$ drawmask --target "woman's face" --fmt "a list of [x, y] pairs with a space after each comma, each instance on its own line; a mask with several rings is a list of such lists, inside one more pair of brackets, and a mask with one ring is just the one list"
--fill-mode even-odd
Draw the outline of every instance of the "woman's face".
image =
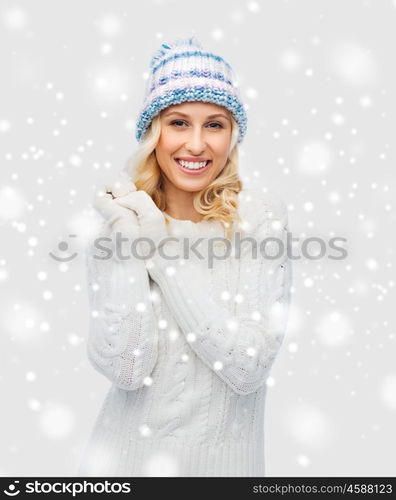
[[[229, 111], [225, 108], [211, 103], [191, 102], [184, 103], [170, 106], [161, 112], [160, 116], [161, 126], [161, 134], [155, 151], [157, 160], [165, 178], [165, 190], [167, 181], [171, 183], [177, 188], [184, 191], [193, 192], [202, 190], [216, 178], [225, 166], [227, 162], [231, 140], [231, 120]], [[181, 165], [177, 160], [181, 158], [194, 163]], [[209, 161], [202, 167], [204, 161]]]

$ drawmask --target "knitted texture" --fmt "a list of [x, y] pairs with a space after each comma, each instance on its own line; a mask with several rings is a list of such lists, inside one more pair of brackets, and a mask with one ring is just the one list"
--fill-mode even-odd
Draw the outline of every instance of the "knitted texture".
[[[90, 333], [87, 344], [87, 354], [94, 367], [120, 388], [130, 390], [141, 387], [145, 375], [151, 372], [157, 357], [158, 330], [150, 295], [149, 280], [144, 261], [137, 259], [120, 260], [116, 258], [115, 233], [126, 236], [131, 234], [124, 220], [120, 226], [120, 220], [113, 217], [105, 223], [96, 238], [110, 238], [112, 244], [107, 248], [113, 252], [114, 256], [111, 260], [106, 258], [107, 252], [96, 249], [92, 243], [87, 246], [86, 259], [88, 273], [87, 277], [91, 314]], [[148, 331], [152, 332], [150, 336], [144, 334]]]
[[[291, 263], [286, 251], [287, 213], [285, 206], [276, 196], [256, 190], [245, 190], [239, 194], [244, 236], [256, 239], [258, 246], [264, 238], [275, 237], [286, 246], [279, 256], [275, 248], [254, 254], [249, 241], [243, 241], [240, 258], [232, 254], [224, 259], [215, 259], [212, 266], [208, 266], [208, 253], [203, 250], [211, 237], [225, 237], [225, 229], [220, 222], [206, 221], [196, 223], [170, 218], [170, 235], [187, 238], [205, 258], [167, 260], [156, 254], [147, 264], [136, 258], [119, 262], [111, 260], [94, 263], [95, 259], [87, 258], [91, 312], [88, 352], [94, 367], [112, 383], [84, 450], [78, 476], [264, 476], [264, 406], [266, 394], [266, 381], [285, 335], [291, 287]], [[181, 253], [179, 244], [169, 240], [165, 254]], [[102, 234], [111, 234], [112, 226], [108, 223], [102, 227]], [[145, 307], [136, 307], [136, 303], [144, 303]], [[130, 276], [136, 277], [131, 285]], [[277, 258], [267, 258], [269, 253]]]
[[140, 142], [152, 120], [160, 111], [174, 104], [197, 101], [212, 103], [225, 107], [230, 111], [237, 122], [239, 127], [238, 143], [242, 142], [247, 129], [247, 117], [241, 97], [232, 68], [223, 58], [204, 49], [201, 43], [194, 35], [188, 38], [180, 38], [170, 43], [163, 43], [153, 56], [150, 63], [150, 72], [145, 91], [144, 101], [137, 120], [135, 132], [136, 139]]

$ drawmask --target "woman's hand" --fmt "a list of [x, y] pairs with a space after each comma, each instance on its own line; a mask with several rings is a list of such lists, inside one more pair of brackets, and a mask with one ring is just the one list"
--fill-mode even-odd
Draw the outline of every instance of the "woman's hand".
[[116, 198], [124, 196], [131, 192], [138, 190], [135, 185], [132, 181], [128, 174], [124, 171], [119, 173], [117, 178], [114, 181], [105, 183], [105, 188], [106, 192], [112, 194], [112, 198]]
[[93, 207], [106, 219], [106, 224], [115, 232], [120, 231], [125, 236], [136, 238], [139, 236], [139, 225], [136, 213], [120, 204], [118, 200], [125, 198], [128, 194], [136, 190], [136, 186], [126, 174], [120, 174], [114, 182], [106, 183], [104, 187], [96, 192], [93, 203]]
[[120, 197], [115, 200], [120, 206], [133, 211], [137, 214], [140, 230], [140, 236], [143, 237], [152, 239], [155, 244], [162, 238], [167, 236], [167, 232], [165, 224], [165, 219], [163, 213], [158, 208], [152, 199], [144, 190], [136, 190], [138, 191], [130, 192], [124, 196]]
[[137, 190], [135, 185], [127, 175], [123, 174], [118, 176], [117, 180], [105, 184], [104, 189], [97, 193], [94, 204], [94, 207], [104, 216], [115, 231], [121, 231], [123, 235], [132, 239], [143, 238], [145, 240], [139, 242], [139, 254], [148, 258], [157, 254], [160, 241], [168, 236], [164, 215], [158, 208], [150, 196], [143, 190]]
[[169, 266], [175, 266], [180, 261], [181, 249], [181, 245], [179, 240], [175, 241], [175, 237], [169, 238], [164, 215], [158, 208], [150, 196], [144, 190], [139, 190], [117, 199], [119, 204], [136, 212], [138, 218], [140, 230], [140, 237], [145, 239], [139, 242], [139, 254], [145, 259], [147, 264], [147, 269], [152, 279], [156, 281], [159, 275], [167, 271]]

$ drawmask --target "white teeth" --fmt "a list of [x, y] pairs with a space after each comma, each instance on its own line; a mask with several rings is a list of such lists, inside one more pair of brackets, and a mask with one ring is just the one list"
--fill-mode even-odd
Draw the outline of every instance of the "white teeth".
[[181, 160], [177, 159], [177, 162], [182, 166], [186, 168], [193, 169], [195, 170], [198, 169], [202, 168], [206, 166], [208, 162], [207, 161], [203, 162], [188, 162]]

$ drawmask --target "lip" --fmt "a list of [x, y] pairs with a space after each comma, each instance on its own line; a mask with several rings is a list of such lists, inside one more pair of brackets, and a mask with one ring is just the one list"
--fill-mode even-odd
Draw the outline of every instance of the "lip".
[[208, 158], [200, 157], [189, 157], [185, 156], [187, 157], [176, 157], [176, 159], [182, 160], [188, 162], [199, 161], [197, 162], [209, 161], [209, 159]]
[[179, 169], [184, 173], [191, 175], [199, 175], [207, 171], [210, 167], [212, 163], [212, 160], [209, 160], [208, 164], [203, 168], [195, 171], [195, 170], [188, 169], [183, 167], [178, 163], [176, 159], [174, 159], [175, 162]]

